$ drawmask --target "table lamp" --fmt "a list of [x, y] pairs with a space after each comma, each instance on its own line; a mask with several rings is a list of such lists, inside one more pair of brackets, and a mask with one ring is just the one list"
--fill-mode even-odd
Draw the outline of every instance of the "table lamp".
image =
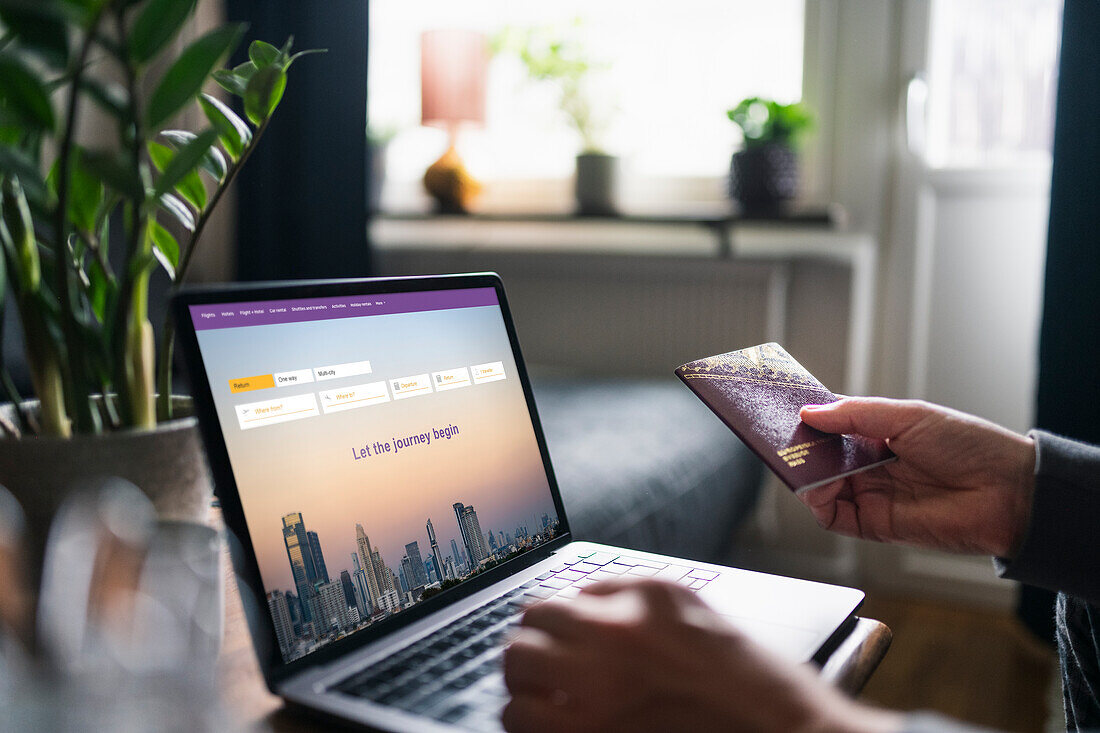
[[469, 174], [455, 147], [459, 126], [463, 123], [483, 124], [485, 116], [486, 79], [489, 58], [487, 40], [483, 34], [471, 30], [441, 29], [422, 32], [421, 38], [421, 108], [423, 125], [442, 127], [448, 131], [448, 147], [442, 156], [427, 169], [423, 179], [426, 190], [436, 201], [440, 211], [448, 213], [467, 213], [472, 202], [481, 191], [482, 185]]

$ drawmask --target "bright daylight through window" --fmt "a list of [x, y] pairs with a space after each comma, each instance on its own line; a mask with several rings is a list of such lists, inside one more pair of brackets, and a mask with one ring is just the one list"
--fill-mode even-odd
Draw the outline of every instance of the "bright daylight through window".
[[633, 176], [640, 178], [721, 178], [726, 172], [739, 135], [725, 112], [747, 96], [760, 95], [791, 103], [801, 98], [803, 43], [803, 1], [689, 0], [675, 4], [662, 0], [563, 0], [550, 4], [528, 0], [477, 0], [469, 2], [377, 0], [371, 3], [370, 33], [369, 116], [374, 134], [392, 135], [386, 150], [388, 183], [410, 190], [446, 146], [446, 132], [421, 126], [420, 36], [424, 30], [459, 28], [483, 32], [495, 51], [488, 68], [485, 125], [463, 127], [457, 145], [472, 173], [485, 182], [569, 178], [583, 140], [559, 106], [559, 91], [552, 82], [532, 80], [522, 60], [525, 43], [546, 46], [560, 39], [570, 56], [588, 62], [581, 88], [592, 108], [594, 145], [620, 157]]

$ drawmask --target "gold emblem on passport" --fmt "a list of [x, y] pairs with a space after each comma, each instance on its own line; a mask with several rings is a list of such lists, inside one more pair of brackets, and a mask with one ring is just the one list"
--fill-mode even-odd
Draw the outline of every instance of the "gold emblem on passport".
[[777, 343], [767, 343], [745, 349], [709, 357], [692, 362], [682, 367], [683, 376], [688, 379], [708, 378], [725, 379], [739, 379], [789, 386], [809, 387], [817, 389], [824, 389], [823, 385]]

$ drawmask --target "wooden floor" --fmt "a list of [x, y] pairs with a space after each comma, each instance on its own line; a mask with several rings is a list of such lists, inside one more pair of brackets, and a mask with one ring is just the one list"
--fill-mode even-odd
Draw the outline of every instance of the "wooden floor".
[[1036, 641], [1010, 613], [970, 608], [947, 602], [876, 595], [871, 591], [859, 614], [885, 622], [894, 632], [893, 646], [863, 692], [863, 700], [899, 710], [933, 710], [970, 722], [1001, 730], [1040, 733], [1046, 726], [1050, 685], [1057, 672], [1056, 654]]

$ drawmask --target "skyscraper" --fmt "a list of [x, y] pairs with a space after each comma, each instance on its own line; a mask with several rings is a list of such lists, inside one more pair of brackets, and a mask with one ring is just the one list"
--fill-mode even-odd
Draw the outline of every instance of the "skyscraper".
[[295, 640], [295, 636], [286, 597], [282, 591], [276, 590], [267, 594], [268, 607], [272, 617], [278, 644], [283, 655], [287, 656]]
[[403, 555], [401, 561], [398, 573], [399, 582], [402, 594], [407, 593], [413, 588], [410, 579], [412, 571], [410, 560], [407, 555]]
[[453, 507], [469, 560], [469, 571], [474, 570], [481, 562], [489, 557], [489, 552], [475, 511], [472, 506], [465, 506], [461, 503], [455, 503]]
[[460, 570], [463, 566], [462, 558], [456, 542], [452, 537], [451, 542], [451, 547], [454, 567]]
[[371, 602], [375, 607], [379, 607], [379, 601], [382, 591], [382, 585], [374, 566], [369, 538], [366, 534], [361, 524], [356, 524], [357, 547], [360, 560], [365, 573]]
[[433, 554], [425, 558], [424, 563], [427, 571], [428, 583], [441, 582], [443, 578], [439, 570], [435, 555]]
[[316, 571], [301, 513], [292, 513], [284, 516], [282, 520], [284, 541], [293, 578], [300, 601], [304, 622], [312, 620], [308, 599], [311, 595], [312, 585], [317, 579]]
[[491, 553], [495, 553], [498, 548], [498, 546], [493, 532], [490, 530], [488, 533], [488, 548]]
[[426, 526], [431, 553], [435, 559], [437, 572], [440, 575], [439, 580], [442, 581], [442, 565], [441, 554], [437, 543], [435, 530], [429, 517], [426, 522]]
[[321, 582], [328, 583], [330, 580], [326, 565], [323, 556], [318, 535], [315, 531], [306, 531], [307, 539], [315, 570], [316, 577], [314, 578], [314, 582]]
[[407, 574], [406, 578], [410, 585], [410, 589], [417, 587], [426, 586], [428, 582], [427, 572], [419, 549], [418, 542], [415, 540], [405, 546], [406, 554], [410, 560], [411, 574]]
[[345, 630], [352, 625], [352, 619], [344, 597], [343, 589], [340, 582], [333, 582], [326, 583], [318, 582], [315, 587], [316, 592], [311, 601], [312, 610], [315, 615], [314, 622], [318, 636], [333, 631]]
[[503, 532], [498, 530], [497, 535], [497, 544], [500, 549], [504, 549], [510, 543], [506, 543], [505, 536]]
[[365, 620], [371, 616], [373, 612], [373, 604], [371, 600], [366, 574], [362, 567], [357, 553], [352, 553], [351, 556], [353, 562], [354, 570], [352, 577], [357, 604], [359, 609], [361, 618]]
[[350, 574], [346, 569], [341, 571], [340, 576], [340, 580], [347, 606], [356, 608], [360, 607], [355, 598], [354, 588]]

